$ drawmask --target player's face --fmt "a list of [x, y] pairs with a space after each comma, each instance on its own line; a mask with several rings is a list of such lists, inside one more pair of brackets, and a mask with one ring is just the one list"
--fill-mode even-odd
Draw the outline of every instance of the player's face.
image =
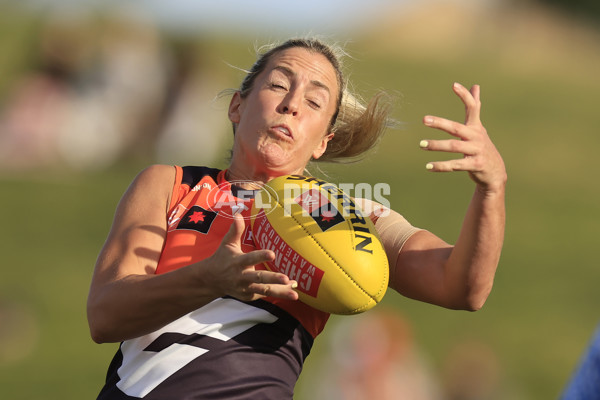
[[237, 124], [233, 153], [234, 159], [242, 157], [256, 166], [260, 165], [279, 174], [301, 173], [311, 158], [317, 159], [325, 152], [328, 141], [334, 136], [330, 132], [330, 123], [336, 109], [338, 88], [336, 72], [327, 58], [318, 53], [314, 53], [302, 48], [291, 48], [278, 53], [270, 59], [265, 69], [257, 76], [252, 89], [245, 99], [237, 93], [232, 100], [229, 112], [230, 120]]

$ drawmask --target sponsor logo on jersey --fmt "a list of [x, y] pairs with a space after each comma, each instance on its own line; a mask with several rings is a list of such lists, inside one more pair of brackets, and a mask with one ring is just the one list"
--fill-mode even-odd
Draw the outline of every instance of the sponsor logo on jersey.
[[324, 271], [312, 264], [299, 254], [276, 232], [263, 211], [261, 211], [256, 218], [255, 223], [257, 247], [261, 249], [267, 249], [272, 250], [275, 254], [275, 260], [267, 262], [270, 270], [282, 273], [288, 276], [290, 279], [298, 282], [298, 290], [313, 297], [316, 297], [324, 274]]
[[197, 184], [192, 190], [193, 191], [199, 191], [203, 189], [211, 190], [212, 189], [212, 185], [209, 183], [205, 182], [201, 184]]
[[182, 216], [176, 229], [180, 229], [193, 230], [206, 234], [208, 233], [218, 213], [210, 210], [205, 209], [197, 205], [192, 207]]

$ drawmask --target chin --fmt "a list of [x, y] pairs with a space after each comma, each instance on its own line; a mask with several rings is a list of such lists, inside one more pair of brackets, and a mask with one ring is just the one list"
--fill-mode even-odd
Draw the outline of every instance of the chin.
[[286, 151], [279, 146], [275, 144], [269, 144], [261, 149], [261, 159], [264, 165], [271, 169], [277, 170], [286, 169], [286, 167], [289, 169], [293, 169], [292, 165], [294, 160], [290, 156]]

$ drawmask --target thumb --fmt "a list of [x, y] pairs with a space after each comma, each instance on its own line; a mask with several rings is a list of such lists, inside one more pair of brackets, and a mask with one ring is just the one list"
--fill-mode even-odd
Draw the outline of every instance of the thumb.
[[244, 218], [239, 214], [233, 215], [233, 221], [231, 225], [229, 230], [222, 240], [223, 244], [230, 244], [238, 246], [241, 246], [241, 240], [245, 227]]

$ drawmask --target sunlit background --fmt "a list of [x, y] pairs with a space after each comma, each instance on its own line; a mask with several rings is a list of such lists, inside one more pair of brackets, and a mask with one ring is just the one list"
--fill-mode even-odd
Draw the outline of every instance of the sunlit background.
[[384, 182], [391, 184], [390, 203], [415, 225], [428, 229], [450, 242], [456, 239], [473, 187], [466, 174], [431, 174], [423, 166], [444, 156], [418, 150], [420, 139], [445, 137], [422, 126], [422, 115], [431, 114], [462, 120], [464, 108], [450, 90], [454, 81], [482, 85], [483, 122], [503, 155], [509, 171], [506, 242], [494, 289], [485, 307], [477, 313], [444, 310], [388, 292], [383, 304], [363, 316], [335, 317], [315, 344], [296, 389], [296, 399], [349, 399], [348, 393], [364, 393], [364, 399], [557, 399], [576, 366], [600, 320], [600, 273], [598, 264], [600, 201], [598, 148], [600, 144], [600, 9], [596, 0], [480, 1], [353, 0], [255, 1], [144, 0], [135, 2], [34, 0], [16, 2], [0, 1], [0, 247], [0, 399], [95, 399], [117, 344], [96, 345], [89, 338], [84, 306], [95, 259], [108, 232], [116, 204], [132, 179], [143, 167], [153, 163], [208, 165], [225, 169], [232, 134], [226, 113], [228, 98], [218, 96], [223, 89], [237, 87], [260, 45], [298, 35], [313, 35], [344, 44], [351, 56], [345, 65], [355, 90], [366, 98], [383, 89], [395, 97], [393, 115], [400, 123], [362, 163], [345, 166], [320, 165], [313, 173], [337, 183]]

